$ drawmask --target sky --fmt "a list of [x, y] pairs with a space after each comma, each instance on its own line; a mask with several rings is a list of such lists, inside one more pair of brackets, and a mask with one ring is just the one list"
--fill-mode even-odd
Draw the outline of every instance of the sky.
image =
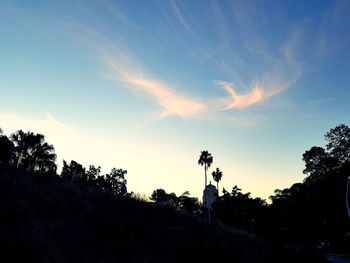
[[204, 185], [204, 168], [197, 163], [201, 151], [209, 150], [214, 160], [207, 174], [218, 167], [224, 172], [219, 187], [230, 191], [235, 184], [254, 197], [268, 198], [275, 189], [282, 189], [304, 180], [302, 154], [312, 146], [325, 146], [324, 133], [341, 123], [349, 125], [350, 99], [349, 77], [350, 69], [350, 1], [323, 0], [297, 1], [227, 1], [196, 0], [190, 1], [162, 0], [137, 1], [87, 0], [1, 0], [0, 7], [0, 126], [7, 135], [19, 129], [41, 133], [56, 149], [58, 166], [73, 159], [87, 167], [91, 165], [102, 166], [102, 171], [107, 174], [112, 167], [127, 169], [128, 190], [149, 196], [154, 189], [161, 188], [179, 195], [186, 191], [201, 198]]

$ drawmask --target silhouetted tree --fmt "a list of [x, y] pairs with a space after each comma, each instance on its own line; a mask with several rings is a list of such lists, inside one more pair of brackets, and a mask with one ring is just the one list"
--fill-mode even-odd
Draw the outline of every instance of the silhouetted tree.
[[126, 170], [113, 168], [110, 173], [106, 175], [106, 178], [107, 184], [108, 182], [111, 188], [109, 189], [116, 194], [121, 194], [122, 192], [122, 187], [126, 185], [126, 181], [125, 176], [127, 173], [127, 171]]
[[200, 207], [198, 201], [198, 199], [193, 197], [190, 197], [190, 193], [187, 191], [185, 191], [182, 195], [178, 197], [178, 200], [179, 208], [188, 212], [194, 213], [194, 212], [198, 211]]
[[167, 200], [168, 198], [167, 204], [176, 208], [179, 208], [179, 200], [177, 196], [174, 192], [170, 192], [172, 193], [167, 194]]
[[302, 173], [309, 175], [306, 179], [307, 182], [312, 181], [318, 180], [319, 179], [328, 172], [336, 166], [337, 162], [335, 158], [334, 158], [327, 152], [321, 147], [319, 147], [313, 146], [310, 150], [306, 151], [303, 155], [303, 160], [305, 163], [305, 168]]
[[230, 193], [223, 189], [223, 195], [219, 197], [213, 206], [213, 216], [215, 220], [219, 220], [226, 224], [230, 225], [236, 228], [243, 229], [249, 231], [255, 231], [257, 226], [261, 227], [260, 226], [266, 213], [266, 204], [264, 200], [260, 198], [252, 198], [249, 192], [244, 194], [243, 194], [238, 186], [233, 186], [231, 193]]
[[65, 160], [63, 160], [63, 165], [60, 176], [63, 178], [71, 180], [72, 176], [72, 173], [70, 165], [69, 166]]
[[86, 169], [80, 164], [72, 160], [70, 165], [72, 174], [72, 182], [76, 181], [78, 182], [82, 181], [80, 180], [85, 177], [85, 175]]
[[106, 176], [102, 175], [100, 175], [94, 180], [94, 184], [97, 188], [98, 189], [105, 191], [109, 191], [111, 190], [111, 186], [109, 182], [106, 180]]
[[305, 168], [303, 172], [307, 175], [303, 183], [294, 184], [289, 188], [281, 190], [276, 190], [273, 196], [271, 196], [272, 203], [269, 207], [269, 211], [271, 222], [271, 232], [275, 233], [277, 237], [285, 239], [291, 242], [319, 242], [325, 244], [329, 244], [334, 247], [341, 247], [341, 243], [350, 245], [350, 239], [346, 237], [346, 233], [350, 231], [346, 214], [345, 197], [347, 178], [350, 173], [350, 128], [342, 123], [326, 133], [325, 138], [327, 142], [326, 149], [317, 146], [313, 146], [303, 154], [303, 160], [305, 163]]
[[176, 208], [178, 208], [179, 204], [178, 202], [179, 202], [178, 198], [175, 193], [169, 193], [169, 194], [163, 189], [157, 189], [155, 190], [154, 190], [150, 198], [150, 200], [154, 201], [156, 203], [172, 206]]
[[63, 160], [63, 165], [61, 173], [61, 177], [62, 177], [70, 181], [71, 183], [76, 182], [82, 182], [83, 178], [87, 177], [86, 176], [85, 174], [86, 172], [85, 168], [80, 164], [77, 162], [73, 160], [72, 159], [70, 163], [69, 166], [65, 160]]
[[9, 165], [13, 155], [14, 147], [13, 143], [9, 140], [7, 136], [0, 135], [0, 170], [4, 170], [4, 169], [8, 168]]
[[214, 180], [217, 184], [217, 190], [219, 195], [219, 188], [218, 183], [219, 185], [219, 180], [220, 182], [223, 175], [222, 171], [218, 168], [216, 168], [216, 170], [212, 172], [212, 176]]
[[94, 165], [90, 165], [88, 171], [86, 171], [85, 176], [86, 179], [84, 180], [90, 185], [92, 185], [96, 179], [97, 178], [99, 177], [101, 172], [101, 168], [100, 166], [96, 167]]
[[150, 198], [150, 199], [156, 203], [166, 203], [168, 200], [168, 195], [164, 189], [157, 189], [155, 190], [154, 190]]
[[21, 129], [15, 133], [11, 135], [11, 139], [14, 144], [15, 148], [14, 149], [15, 159], [16, 163], [21, 157], [25, 157], [24, 167], [30, 172], [37, 171], [42, 172], [46, 172], [50, 171], [55, 170], [55, 165], [56, 155], [54, 152], [54, 147], [46, 142], [44, 135], [40, 134], [35, 134], [31, 132], [24, 133]]
[[66, 161], [63, 161], [63, 166], [62, 168], [61, 177], [68, 179], [71, 183], [75, 183], [87, 185], [95, 187], [100, 190], [113, 192], [115, 194], [120, 194], [125, 195], [127, 192], [126, 186], [127, 182], [125, 176], [128, 172], [126, 170], [113, 168], [109, 174], [105, 175], [101, 175], [101, 166], [95, 167], [94, 165], [90, 165], [87, 171], [82, 165], [73, 160], [68, 165]]
[[205, 175], [205, 188], [207, 185], [207, 171], [208, 169], [212, 163], [213, 162], [213, 158], [211, 154], [207, 151], [201, 151], [201, 153], [200, 157], [198, 161], [198, 164], [202, 166], [204, 165]]
[[350, 128], [344, 124], [340, 124], [326, 133], [325, 138], [328, 143], [327, 143], [326, 147], [329, 152], [331, 156], [338, 160], [339, 164], [343, 164], [346, 162], [350, 161]]

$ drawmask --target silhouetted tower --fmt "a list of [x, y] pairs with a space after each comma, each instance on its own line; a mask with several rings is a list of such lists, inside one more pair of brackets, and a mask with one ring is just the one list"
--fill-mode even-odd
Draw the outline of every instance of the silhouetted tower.
[[203, 204], [208, 210], [208, 218], [209, 224], [211, 220], [210, 215], [213, 203], [215, 202], [218, 196], [218, 192], [215, 186], [211, 184], [211, 181], [205, 188], [203, 192]]

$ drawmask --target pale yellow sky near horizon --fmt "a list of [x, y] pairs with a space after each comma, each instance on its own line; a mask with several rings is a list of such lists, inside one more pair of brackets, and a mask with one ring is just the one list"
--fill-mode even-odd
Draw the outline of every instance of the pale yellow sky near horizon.
[[[7, 135], [19, 129], [41, 133], [45, 135], [48, 142], [54, 145], [58, 157], [56, 163], [61, 167], [63, 158], [67, 161], [75, 160], [87, 167], [91, 165], [101, 165], [103, 173], [108, 173], [113, 167], [126, 169], [128, 173], [126, 177], [128, 182], [128, 190], [136, 192], [149, 197], [154, 189], [162, 188], [168, 192], [174, 192], [179, 195], [186, 191], [190, 191], [191, 195], [197, 197], [201, 200], [204, 187], [204, 168], [197, 163], [201, 150], [209, 150], [213, 155], [214, 161], [208, 172], [208, 181], [212, 181], [211, 171], [218, 167], [222, 170], [224, 175], [219, 185], [221, 194], [223, 186], [229, 192], [235, 184], [239, 186], [243, 192], [251, 192], [252, 196], [267, 199], [277, 188], [282, 189], [288, 187], [304, 178], [302, 174], [302, 162], [299, 172], [292, 166], [277, 165], [273, 167], [264, 166], [261, 160], [247, 160], [238, 156], [227, 156], [218, 149], [195, 149], [191, 146], [178, 145], [175, 141], [171, 142], [148, 136], [130, 136], [126, 134], [115, 136], [105, 131], [91, 130], [86, 130], [65, 124], [48, 114], [42, 118], [29, 118], [9, 113], [0, 113], [0, 121], [3, 131]], [[287, 172], [291, 176], [285, 176]]]

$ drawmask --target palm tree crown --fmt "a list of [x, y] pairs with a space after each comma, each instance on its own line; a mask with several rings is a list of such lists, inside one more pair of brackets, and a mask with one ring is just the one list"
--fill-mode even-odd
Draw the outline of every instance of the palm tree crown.
[[56, 155], [54, 152], [54, 147], [46, 142], [44, 135], [40, 134], [35, 134], [31, 132], [24, 133], [21, 129], [15, 133], [11, 135], [11, 139], [15, 146], [15, 156], [18, 160], [21, 156], [25, 158], [26, 168], [30, 171], [40, 170], [41, 172], [51, 170], [55, 165]]
[[198, 164], [202, 166], [204, 165], [205, 173], [205, 188], [207, 185], [207, 169], [209, 168], [213, 161], [213, 158], [211, 154], [207, 151], [201, 151], [201, 153], [200, 157], [198, 161]]
[[219, 188], [218, 186], [219, 180], [220, 182], [223, 175], [222, 171], [218, 168], [216, 168], [216, 170], [212, 172], [212, 176], [215, 182], [217, 182], [217, 188], [219, 194]]

